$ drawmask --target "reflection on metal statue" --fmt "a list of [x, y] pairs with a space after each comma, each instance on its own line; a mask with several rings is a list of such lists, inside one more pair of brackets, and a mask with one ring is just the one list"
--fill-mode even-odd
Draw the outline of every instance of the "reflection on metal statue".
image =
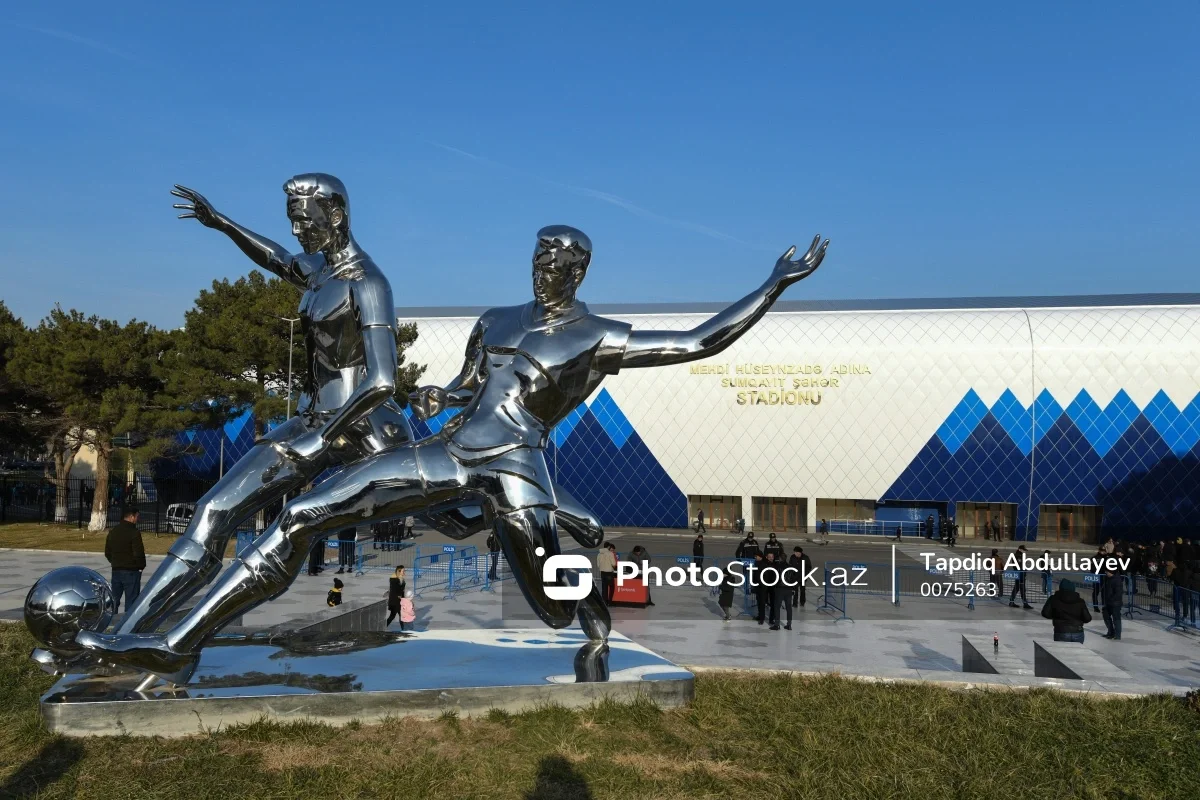
[[[257, 265], [303, 290], [299, 311], [307, 353], [304, 389], [295, 415], [265, 435], [197, 504], [194, 516], [118, 627], [119, 636], [150, 631], [219, 572], [226, 546], [237, 526], [287, 494], [295, 494], [326, 468], [355, 461], [412, 440], [409, 422], [392, 398], [397, 365], [396, 323], [389, 281], [351, 234], [349, 198], [342, 181], [323, 172], [297, 175], [285, 183], [287, 217], [304, 253], [290, 254], [281, 245], [246, 229], [219, 212], [200, 193], [177, 185], [171, 194], [187, 202], [174, 204], [181, 218], [191, 218], [226, 235]], [[38, 662], [65, 666], [72, 658], [58, 647], [58, 653], [35, 652]]]
[[[691, 331], [639, 331], [624, 323], [594, 315], [575, 296], [591, 262], [592, 244], [579, 229], [553, 225], [539, 231], [532, 264], [533, 302], [488, 311], [479, 319], [469, 337], [462, 372], [446, 387], [424, 387], [411, 396], [415, 413], [424, 419], [453, 406], [463, 410], [430, 439], [398, 445], [363, 459], [290, 503], [250, 550], [242, 554], [201, 601], [164, 635], [80, 632], [75, 641], [106, 661], [136, 667], [178, 684], [191, 676], [205, 640], [229, 621], [285, 591], [302, 568], [313, 543], [334, 530], [373, 519], [479, 504], [494, 527], [522, 594], [544, 622], [558, 629], [577, 619], [591, 641], [576, 668], [582, 679], [602, 677], [610, 618], [597, 586], [582, 602], [550, 599], [542, 581], [543, 562], [560, 551], [557, 530], [567, 517], [587, 540], [589, 517], [576, 508], [560, 518], [561, 498], [549, 478], [544, 451], [551, 430], [611, 375], [623, 369], [678, 364], [708, 357], [723, 351], [754, 325], [790, 285], [810, 275], [822, 262], [828, 243], [816, 238], [805, 255], [793, 261], [794, 247], [780, 257], [765, 284]], [[299, 447], [306, 450], [314, 440], [304, 433]]]

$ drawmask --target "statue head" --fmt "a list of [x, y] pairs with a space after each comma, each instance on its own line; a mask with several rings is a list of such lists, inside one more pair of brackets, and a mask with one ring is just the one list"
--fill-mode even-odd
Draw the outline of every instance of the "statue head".
[[535, 298], [540, 305], [552, 310], [569, 306], [574, 302], [576, 291], [583, 280], [592, 255], [592, 245], [589, 238], [580, 230], [563, 224], [543, 227], [538, 233], [533, 259], [533, 289]]
[[350, 239], [348, 194], [343, 183], [336, 177], [323, 173], [306, 173], [295, 176], [285, 183], [283, 188], [287, 196], [287, 212], [292, 225], [292, 231], [306, 253], [311, 255], [321, 251], [336, 252], [346, 246]]

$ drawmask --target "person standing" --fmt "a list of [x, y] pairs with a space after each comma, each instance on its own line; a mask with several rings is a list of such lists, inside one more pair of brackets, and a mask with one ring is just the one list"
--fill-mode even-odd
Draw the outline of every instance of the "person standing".
[[[406, 597], [405, 566], [397, 566], [389, 580], [389, 586], [386, 595], [388, 601], [387, 605], [389, 613], [385, 625], [390, 625], [395, 618], [401, 615], [402, 608], [401, 600]], [[403, 631], [403, 619], [400, 627]]]
[[763, 547], [764, 556], [773, 555], [776, 564], [783, 564], [785, 552], [783, 544], [777, 539], [776, 534], [772, 532], [769, 535], [768, 541]]
[[1023, 544], [1017, 548], [1014, 555], [1018, 563], [1017, 573], [1017, 577], [1014, 583], [1010, 597], [1009, 607], [1017, 607], [1015, 600], [1019, 591], [1022, 601], [1022, 607], [1027, 610], [1034, 608], [1028, 602], [1026, 591], [1026, 581], [1027, 571], [1024, 567], [1024, 560], [1026, 556], [1026, 549]]
[[1197, 614], [1200, 613], [1200, 560], [1194, 560], [1191, 565], [1188, 586], [1189, 591], [1187, 595], [1189, 602], [1189, 614], [1191, 625], [1195, 628], [1197, 620]]
[[355, 554], [357, 538], [357, 530], [353, 527], [343, 529], [338, 533], [339, 551], [339, 568], [336, 574], [342, 574], [346, 572], [354, 572], [355, 566]]
[[405, 595], [400, 602], [401, 611], [400, 616], [401, 630], [402, 632], [406, 630], [405, 626], [408, 626], [407, 630], [411, 630], [416, 618], [414, 602], [413, 601], [414, 594], [413, 590], [407, 590]]
[[1048, 598], [1041, 612], [1043, 617], [1052, 620], [1055, 641], [1084, 643], [1084, 625], [1092, 621], [1092, 617], [1085, 603], [1075, 590], [1074, 583], [1068, 579], [1063, 579], [1058, 590]]
[[924, 533], [926, 539], [932, 539], [934, 530], [934, 518], [932, 514], [927, 516]]
[[[1092, 610], [1096, 612], [1101, 612], [1100, 606], [1101, 582], [1093, 583], [1092, 596]], [[1097, 564], [1102, 562], [1107, 556], [1103, 548], [1099, 547], [1095, 557]]]
[[126, 613], [133, 606], [141, 592], [141, 574], [146, 566], [146, 561], [141, 533], [137, 527], [139, 511], [135, 505], [127, 505], [122, 508], [122, 520], [107, 533], [105, 545], [105, 556], [111, 567], [111, 583], [115, 602], [114, 613], [119, 612], [122, 598], [124, 596]]
[[806, 588], [804, 582], [804, 577], [811, 568], [811, 559], [806, 555], [801, 547], [795, 546], [787, 564], [799, 572], [796, 585], [791, 588], [791, 604], [793, 608], [802, 607], [806, 604]]
[[1052, 592], [1052, 572], [1049, 567], [1051, 556], [1050, 550], [1045, 550], [1043, 554], [1044, 562], [1044, 567], [1041, 572], [1042, 584], [1042, 591], [1044, 595], [1048, 597]]
[[735, 552], [735, 558], [744, 559], [750, 559], [762, 553], [752, 531], [746, 534], [746, 537], [739, 544]]
[[1190, 592], [1191, 576], [1190, 566], [1185, 562], [1181, 562], [1174, 567], [1169, 576], [1174, 586], [1173, 597], [1174, 603], [1175, 621], [1177, 625], [1181, 625], [1191, 614], [1192, 596]]
[[1154, 559], [1156, 555], [1152, 553], [1148, 558], [1152, 559], [1147, 562], [1145, 570], [1145, 576], [1147, 589], [1150, 597], [1157, 598], [1159, 571], [1160, 573], [1160, 563]]
[[779, 630], [781, 621], [781, 610], [785, 611], [787, 620], [784, 629], [791, 631], [792, 625], [792, 607], [791, 600], [792, 588], [785, 584], [782, 560], [776, 560], [773, 552], [767, 555], [767, 566], [764, 571], [769, 575], [767, 580], [770, 606], [771, 606], [771, 630]]
[[723, 618], [727, 623], [731, 618], [730, 611], [734, 601], [734, 593], [735, 589], [734, 580], [734, 571], [728, 566], [725, 571], [723, 579], [719, 589], [718, 604], [723, 613]]
[[990, 556], [991, 568], [989, 577], [991, 582], [996, 588], [995, 598], [1002, 599], [1004, 594], [1003, 573], [1004, 569], [1003, 560], [999, 554], [999, 549], [993, 548]]
[[607, 542], [597, 555], [597, 568], [600, 574], [601, 582], [602, 596], [606, 604], [611, 603], [615, 584], [616, 568], [616, 548], [612, 542]]
[[756, 620], [759, 625], [765, 624], [768, 608], [768, 592], [762, 574], [766, 565], [762, 554], [756, 551], [753, 556], [754, 562], [750, 580], [750, 587], [754, 594], [757, 608]]
[[414, 516], [409, 515], [404, 518], [404, 526], [401, 538], [414, 538], [415, 534], [414, 532], [415, 520]]
[[701, 568], [703, 567], [704, 555], [704, 541], [703, 534], [701, 533], [696, 536], [693, 542], [693, 564], [694, 564]]
[[489, 536], [486, 542], [489, 552], [490, 563], [488, 576], [491, 581], [497, 581], [498, 560], [501, 550], [501, 543], [494, 530]]
[[326, 538], [322, 538], [314, 544], [309, 554], [309, 561], [308, 574], [316, 577], [323, 568], [323, 554]]
[[[760, 575], [760, 582], [763, 588], [763, 597], [768, 610], [768, 622], [770, 630], [779, 630], [781, 604], [783, 597], [783, 586], [781, 581], [780, 564], [776, 561], [774, 552], [769, 552], [765, 556]], [[790, 617], [790, 604], [788, 610]]]
[[642, 580], [646, 590], [646, 605], [651, 606], [655, 605], [651, 597], [648, 579], [643, 569], [643, 564], [648, 566], [650, 561], [651, 557], [647, 549], [640, 544], [633, 547], [630, 553], [630, 560], [637, 566], [637, 572], [635, 576]]
[[1122, 620], [1121, 613], [1125, 591], [1124, 577], [1117, 572], [1112, 566], [1107, 566], [1102, 588], [1103, 610], [1103, 619], [1107, 629], [1106, 639], [1120, 640]]
[[697, 513], [695, 532], [700, 533], [706, 532], [704, 521], [705, 517], [704, 512], [701, 508]]

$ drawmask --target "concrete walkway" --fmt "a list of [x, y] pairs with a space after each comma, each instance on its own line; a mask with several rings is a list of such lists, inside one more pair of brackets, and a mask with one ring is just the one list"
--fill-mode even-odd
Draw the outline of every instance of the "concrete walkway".
[[[1125, 621], [1122, 641], [1103, 640], [1104, 627], [1098, 616], [1088, 627], [1085, 646], [1127, 673], [1129, 679], [1079, 682], [962, 673], [961, 636], [998, 637], [1033, 669], [1033, 640], [1051, 637], [1050, 624], [1035, 611], [991, 607], [976, 612], [946, 600], [906, 598], [899, 607], [878, 596], [850, 596], [852, 622], [818, 611], [819, 591], [810, 589], [807, 606], [796, 611], [793, 631], [772, 631], [744, 615], [724, 623], [708, 589], [663, 587], [653, 589], [654, 607], [613, 609], [614, 629], [677, 663], [694, 666], [846, 674], [876, 680], [913, 680], [1016, 687], [1044, 685], [1118, 693], [1182, 692], [1200, 686], [1200, 636], [1164, 630], [1170, 620], [1148, 616]], [[467, 591], [447, 601], [440, 591], [427, 592], [417, 603], [417, 630], [514, 627], [541, 627], [511, 581], [499, 584], [497, 592]], [[374, 571], [361, 577], [333, 575], [332, 568], [319, 577], [300, 576], [285, 595], [247, 614], [242, 623], [248, 627], [266, 627], [325, 608], [325, 596], [335, 576], [344, 579], [347, 598], [385, 596], [388, 573]], [[109, 574], [102, 555], [55, 552], [0, 550], [0, 618], [19, 619], [27, 588], [42, 574], [60, 565], [79, 564]], [[612, 531], [612, 539], [644, 538], [647, 532]], [[422, 548], [441, 542], [429, 534], [420, 538]], [[161, 558], [151, 556], [147, 576]]]

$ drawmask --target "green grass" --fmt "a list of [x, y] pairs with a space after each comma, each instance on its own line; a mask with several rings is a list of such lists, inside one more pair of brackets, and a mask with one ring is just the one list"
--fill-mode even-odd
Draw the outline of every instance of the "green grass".
[[495, 711], [475, 720], [448, 715], [431, 722], [395, 719], [337, 729], [315, 723], [278, 724], [262, 722], [219, 733], [172, 740], [133, 738], [70, 740], [48, 734], [40, 722], [36, 698], [53, 682], [25, 660], [32, 643], [20, 625], [0, 625], [0, 797], [201, 800], [205, 798], [515, 798], [963, 798], [1200, 798], [1200, 712], [1171, 697], [1100, 701], [1043, 690], [1027, 693], [956, 691], [917, 685], [879, 685], [829, 678], [702, 676], [691, 708], [663, 711], [648, 703], [625, 705], [603, 703], [582, 712], [549, 707], [518, 715]]

